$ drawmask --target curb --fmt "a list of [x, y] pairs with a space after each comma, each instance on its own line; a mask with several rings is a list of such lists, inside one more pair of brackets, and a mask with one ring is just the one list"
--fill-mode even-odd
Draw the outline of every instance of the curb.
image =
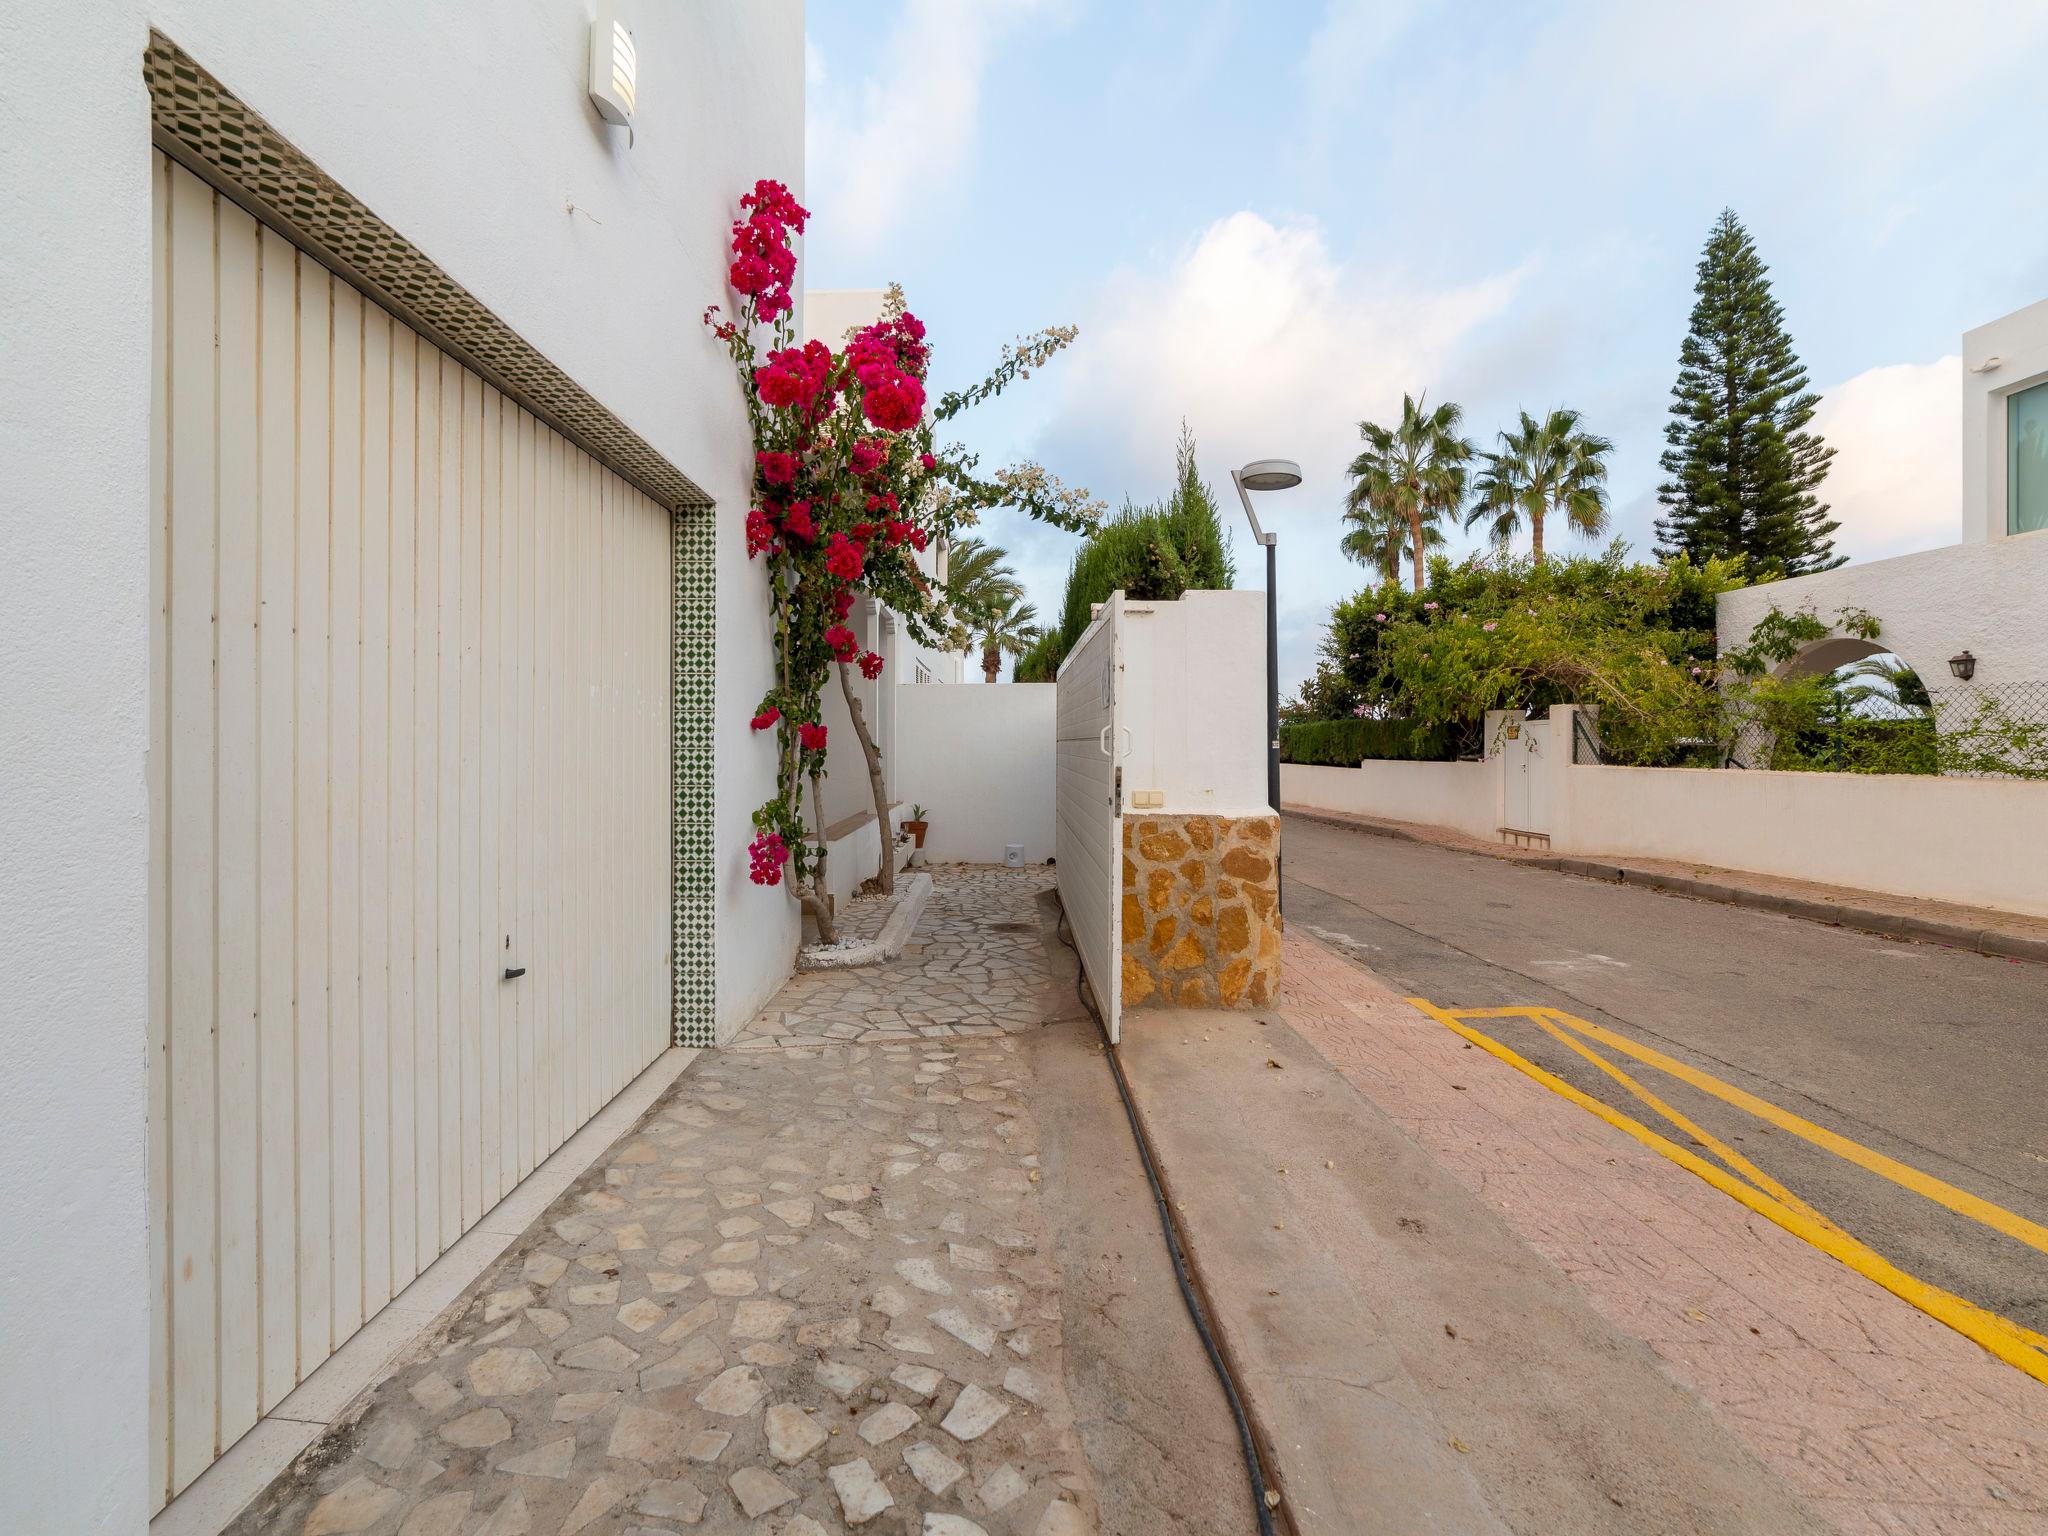
[[858, 968], [885, 963], [898, 957], [909, 940], [931, 894], [933, 883], [929, 873], [920, 873], [914, 876], [894, 903], [876, 939], [871, 941], [847, 940], [832, 948], [807, 947], [799, 950], [795, 969], [800, 972]]
[[2048, 940], [2007, 932], [1752, 889], [1589, 858], [1559, 855], [1513, 856], [1483, 848], [1464, 848], [1422, 836], [1402, 826], [1283, 806], [1283, 813], [1316, 823], [1537, 868], [1864, 931], [1880, 937], [1946, 945], [2001, 958], [2048, 964]]

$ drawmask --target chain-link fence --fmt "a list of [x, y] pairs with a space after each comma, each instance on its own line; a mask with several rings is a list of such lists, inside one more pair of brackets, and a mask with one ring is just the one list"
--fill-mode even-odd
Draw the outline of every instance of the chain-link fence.
[[1965, 684], [1925, 690], [1926, 703], [1885, 700], [1841, 710], [1794, 731], [1775, 732], [1754, 722], [1739, 732], [1722, 766], [1745, 769], [1918, 774], [2048, 780], [2048, 682], [2013, 682], [1996, 684]]

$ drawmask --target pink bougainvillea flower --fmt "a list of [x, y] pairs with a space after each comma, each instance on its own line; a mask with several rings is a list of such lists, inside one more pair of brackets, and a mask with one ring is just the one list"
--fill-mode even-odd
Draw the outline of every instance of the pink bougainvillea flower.
[[843, 581], [850, 583], [858, 580], [863, 573], [864, 553], [862, 546], [842, 533], [834, 533], [827, 547], [826, 565], [831, 574]]
[[830, 349], [823, 343], [813, 339], [802, 347], [769, 351], [766, 362], [754, 373], [756, 389], [764, 403], [777, 408], [800, 407], [822, 411], [830, 401], [829, 391], [820, 398], [831, 373], [832, 359]]
[[924, 529], [913, 527], [909, 535], [909, 541], [915, 550], [922, 552], [927, 546], [928, 536]]
[[773, 886], [781, 881], [782, 867], [789, 857], [788, 848], [779, 834], [772, 832], [759, 834], [749, 848], [750, 878], [756, 884]]
[[814, 540], [816, 531], [811, 514], [811, 502], [799, 501], [792, 504], [784, 514], [782, 524], [784, 534], [789, 537], [799, 538], [808, 543]]
[[746, 551], [750, 559], [773, 548], [775, 535], [774, 525], [765, 511], [757, 508], [749, 511], [745, 520]]
[[781, 717], [779, 708], [771, 704], [764, 707], [751, 721], [751, 728], [755, 731], [765, 730], [776, 724]]
[[828, 728], [822, 724], [808, 722], [799, 724], [798, 733], [802, 748], [807, 751], [825, 751], [827, 744]]
[[883, 658], [877, 653], [870, 651], [863, 654], [859, 661], [859, 668], [864, 678], [873, 681], [881, 675], [885, 664]]
[[885, 522], [885, 532], [888, 542], [893, 546], [900, 545], [910, 540], [915, 531], [914, 525], [901, 520], [892, 519]]
[[834, 592], [833, 605], [835, 616], [840, 619], [845, 619], [851, 611], [855, 601], [855, 595], [850, 588], [843, 587]]
[[884, 441], [877, 439], [862, 439], [855, 442], [849, 457], [850, 468], [856, 477], [864, 477], [874, 472], [883, 462], [888, 448]]
[[757, 465], [762, 479], [771, 486], [788, 486], [794, 482], [799, 462], [796, 455], [778, 451], [762, 450], [756, 454]]
[[920, 462], [923, 468], [928, 472], [935, 470], [937, 461], [933, 454], [927, 452], [920, 455]]
[[842, 624], [835, 624], [826, 630], [824, 640], [837, 659], [843, 662], [851, 660], [859, 651], [858, 641], [852, 631]]
[[863, 413], [873, 425], [890, 431], [906, 431], [917, 425], [921, 418], [925, 399], [922, 384], [914, 377], [898, 370], [892, 370], [872, 384], [864, 376]]

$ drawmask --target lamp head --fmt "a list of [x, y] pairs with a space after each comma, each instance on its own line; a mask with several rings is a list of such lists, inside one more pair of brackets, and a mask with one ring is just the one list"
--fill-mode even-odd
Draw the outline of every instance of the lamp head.
[[1247, 489], [1259, 491], [1283, 490], [1300, 485], [1302, 478], [1300, 467], [1296, 462], [1282, 459], [1262, 459], [1249, 462], [1237, 474], [1237, 480]]

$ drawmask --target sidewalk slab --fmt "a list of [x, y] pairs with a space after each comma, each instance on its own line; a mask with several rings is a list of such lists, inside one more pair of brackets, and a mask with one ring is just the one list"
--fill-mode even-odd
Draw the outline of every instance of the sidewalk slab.
[[1855, 929], [1894, 939], [1941, 944], [1999, 957], [2048, 963], [2048, 919], [1956, 904], [1680, 861], [1559, 854], [1489, 842], [1453, 829], [1287, 803], [1284, 815], [1348, 829], [1593, 878]]
[[1289, 1517], [1302, 1536], [1429, 1531], [1804, 1533], [1826, 1529], [1697, 1398], [1666, 1376], [1651, 1351], [1604, 1320], [1569, 1280], [1375, 1107], [1279, 1016], [1164, 1010], [1128, 1020], [1121, 1055], [1224, 1343], [1270, 1453]]

